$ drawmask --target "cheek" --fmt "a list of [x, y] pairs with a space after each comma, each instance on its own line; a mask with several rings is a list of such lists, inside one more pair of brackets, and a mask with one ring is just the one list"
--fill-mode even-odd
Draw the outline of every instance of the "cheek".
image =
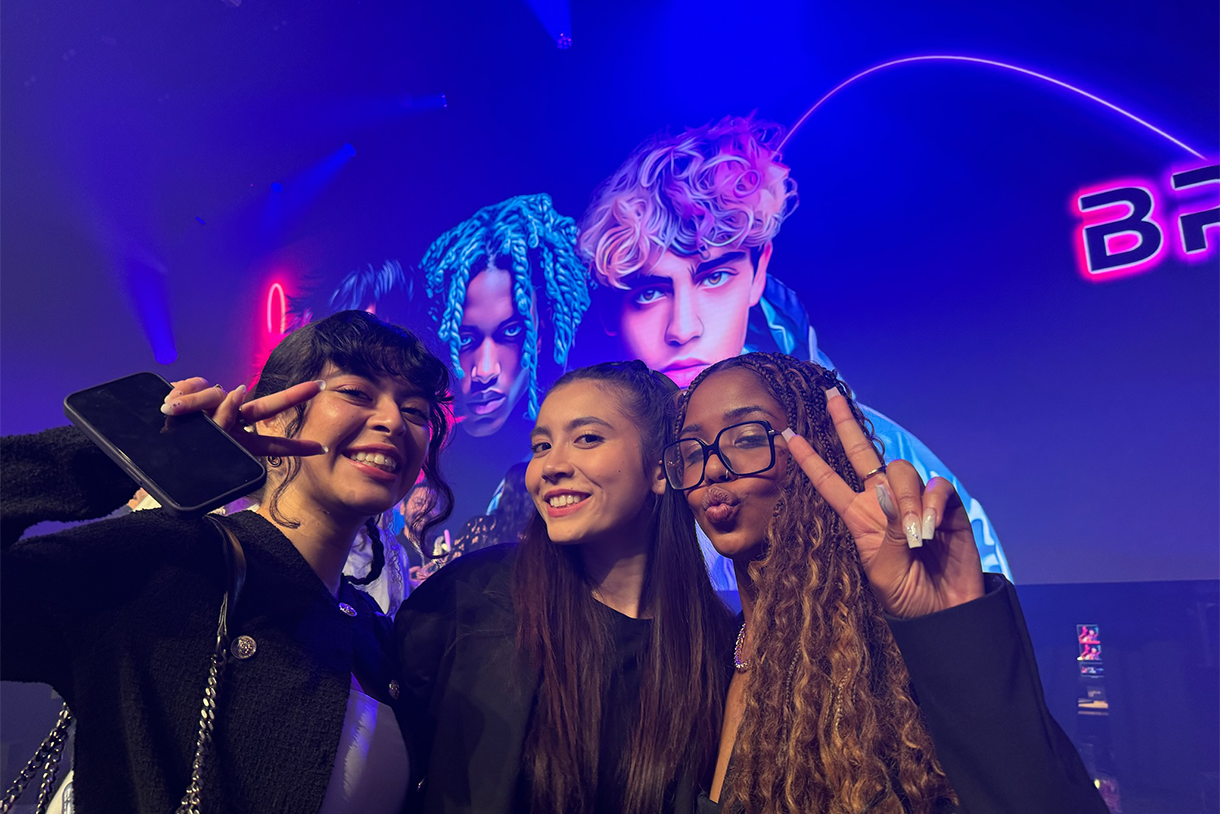
[[652, 349], [663, 341], [661, 325], [663, 321], [660, 315], [662, 305], [638, 310], [627, 305], [622, 314], [620, 337], [622, 343], [630, 354], [647, 363]]

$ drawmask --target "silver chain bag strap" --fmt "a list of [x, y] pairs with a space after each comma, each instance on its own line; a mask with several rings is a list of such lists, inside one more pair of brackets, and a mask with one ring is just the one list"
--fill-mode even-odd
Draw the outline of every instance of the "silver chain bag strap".
[[[228, 657], [230, 613], [235, 609], [246, 576], [246, 561], [241, 544], [229, 529], [214, 516], [207, 514], [206, 519], [212, 523], [224, 540], [224, 554], [228, 581], [220, 609], [216, 645], [212, 656], [201, 709], [199, 730], [188, 787], [175, 814], [200, 814], [203, 767], [210, 751], [217, 711], [218, 691]], [[8, 788], [0, 802], [0, 814], [9, 814], [34, 778], [41, 773], [40, 791], [34, 814], [44, 814], [52, 798], [61, 758], [73, 718], [69, 706], [65, 703], [54, 727], [16, 779]]]

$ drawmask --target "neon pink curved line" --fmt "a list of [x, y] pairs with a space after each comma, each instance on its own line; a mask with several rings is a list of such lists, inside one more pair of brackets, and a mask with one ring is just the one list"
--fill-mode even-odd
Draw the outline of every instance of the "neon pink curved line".
[[797, 122], [791, 129], [780, 144], [781, 149], [792, 137], [815, 110], [845, 87], [870, 74], [886, 68], [902, 64], [925, 61], [954, 61], [975, 63], [1006, 69], [1043, 80], [1076, 93], [1119, 113], [1154, 132], [1202, 160], [1205, 156], [1167, 133], [1128, 111], [1106, 100], [1063, 81], [1022, 67], [988, 59], [956, 55], [924, 55], [893, 60], [871, 67], [852, 76], [838, 85], [819, 99]]

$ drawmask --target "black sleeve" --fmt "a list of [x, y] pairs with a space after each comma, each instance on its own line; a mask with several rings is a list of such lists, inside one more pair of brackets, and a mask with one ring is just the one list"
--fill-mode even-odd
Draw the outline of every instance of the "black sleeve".
[[105, 637], [114, 611], [146, 587], [163, 558], [156, 553], [184, 540], [185, 523], [156, 509], [77, 526], [43, 536], [19, 539], [26, 528], [44, 520], [77, 520], [104, 516], [130, 498], [137, 486], [78, 430], [63, 427], [34, 435], [0, 438], [0, 523], [3, 539], [0, 572], [0, 673], [4, 680], [47, 682], [71, 700], [73, 660]]
[[987, 595], [977, 600], [939, 613], [908, 620], [888, 620], [906, 662], [940, 761], [959, 797], [961, 814], [1107, 814], [1108, 810], [1094, 786], [1070, 740], [1048, 711], [1028, 634], [1013, 586], [1000, 575], [987, 574]]
[[133, 496], [139, 487], [76, 428], [62, 427], [30, 435], [11, 436], [0, 439], [0, 494], [4, 495], [0, 508], [0, 546], [9, 547], [30, 526], [47, 520], [76, 521], [103, 517], [121, 506]]

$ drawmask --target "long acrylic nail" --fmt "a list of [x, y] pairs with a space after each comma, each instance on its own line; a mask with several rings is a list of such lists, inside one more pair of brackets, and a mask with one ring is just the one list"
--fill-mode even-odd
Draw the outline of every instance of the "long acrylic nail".
[[791, 428], [786, 428], [781, 432], [781, 436], [785, 439], [789, 443], [796, 434]]
[[934, 509], [929, 507], [924, 510], [922, 520], [921, 538], [926, 541], [934, 538], [936, 526], [936, 513]]
[[824, 394], [826, 399], [828, 403], [834, 398], [843, 396], [842, 395], [838, 388], [825, 389]]
[[891, 496], [888, 488], [884, 482], [878, 482], [875, 487], [878, 501], [881, 508], [888, 520], [892, 522], [898, 519], [898, 512]]
[[913, 513], [905, 515], [903, 525], [909, 548], [913, 549], [922, 547], [923, 541], [920, 536], [921, 528], [920, 518]]
[[181, 401], [175, 401], [171, 403], [163, 403], [160, 408], [160, 410], [164, 415], [171, 416], [175, 415], [178, 409], [181, 405]]

